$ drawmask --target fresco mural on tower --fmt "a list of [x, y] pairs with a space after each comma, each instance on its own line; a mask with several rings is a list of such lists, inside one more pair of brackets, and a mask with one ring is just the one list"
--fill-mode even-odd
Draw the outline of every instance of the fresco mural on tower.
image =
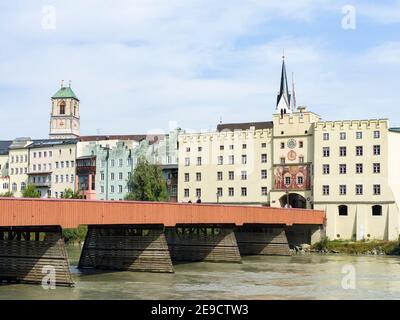
[[311, 188], [310, 169], [309, 165], [291, 165], [293, 166], [286, 165], [281, 166], [277, 166], [274, 171], [274, 188], [277, 189], [301, 190], [309, 189]]

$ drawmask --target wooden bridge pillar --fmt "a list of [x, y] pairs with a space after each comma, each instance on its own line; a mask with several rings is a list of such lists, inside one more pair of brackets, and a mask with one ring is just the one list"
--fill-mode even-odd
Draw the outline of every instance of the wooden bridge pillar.
[[285, 228], [281, 226], [253, 225], [245, 225], [236, 229], [235, 233], [239, 249], [241, 255], [290, 255], [289, 244], [286, 235]]
[[61, 227], [0, 227], [0, 281], [5, 282], [10, 282], [40, 284], [44, 280], [50, 285], [46, 280], [55, 281], [54, 285], [63, 286], [71, 286], [73, 283], [69, 267], [68, 259], [61, 233]]
[[157, 272], [173, 272], [173, 268], [167, 244], [163, 230], [163, 226], [157, 225], [152, 225], [148, 226], [144, 225], [102, 225], [98, 226], [90, 224], [79, 262], [78, 268], [86, 268], [118, 270]]
[[217, 226], [209, 225], [182, 225], [166, 229], [166, 233], [168, 245], [171, 255], [172, 261], [198, 261], [221, 262], [233, 262], [240, 263], [241, 259], [234, 232], [234, 227], [221, 225]]

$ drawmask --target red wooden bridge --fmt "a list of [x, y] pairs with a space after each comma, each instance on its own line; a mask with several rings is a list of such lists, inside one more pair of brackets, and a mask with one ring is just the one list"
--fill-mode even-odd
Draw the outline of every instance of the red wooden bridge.
[[264, 207], [203, 204], [189, 204], [150, 202], [73, 200], [0, 198], [0, 280], [23, 282], [42, 283], [43, 269], [54, 268], [56, 284], [61, 285], [72, 285], [73, 281], [69, 269], [69, 265], [61, 232], [63, 228], [75, 228], [81, 225], [88, 225], [88, 230], [78, 267], [104, 269], [163, 272], [173, 272], [172, 261], [208, 261], [241, 262], [241, 255], [258, 254], [290, 254], [289, 246], [301, 243], [310, 243], [318, 240], [325, 224], [325, 215], [323, 211]]

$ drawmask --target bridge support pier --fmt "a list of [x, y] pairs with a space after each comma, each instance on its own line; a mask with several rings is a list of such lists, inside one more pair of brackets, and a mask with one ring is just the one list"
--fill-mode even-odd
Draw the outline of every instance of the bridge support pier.
[[215, 225], [182, 225], [166, 229], [167, 240], [172, 260], [175, 261], [198, 261], [221, 262], [233, 262], [240, 263], [241, 259], [234, 232], [233, 226]]
[[293, 248], [302, 244], [307, 244], [311, 245], [319, 241], [323, 238], [325, 234], [325, 230], [323, 226], [315, 225], [294, 225], [287, 228], [287, 235], [290, 247]]
[[236, 229], [235, 233], [239, 249], [241, 255], [290, 255], [289, 246], [284, 227], [260, 225], [245, 225]]
[[163, 226], [157, 225], [100, 225], [102, 226], [89, 225], [88, 231], [82, 251], [79, 263], [78, 268], [88, 268], [101, 269], [139, 271], [173, 273], [173, 268], [167, 244], [163, 230]]
[[73, 282], [70, 271], [67, 254], [65, 248], [64, 242], [61, 236], [61, 227], [0, 227], [0, 280], [3, 282], [10, 282], [65, 286], [72, 286]]

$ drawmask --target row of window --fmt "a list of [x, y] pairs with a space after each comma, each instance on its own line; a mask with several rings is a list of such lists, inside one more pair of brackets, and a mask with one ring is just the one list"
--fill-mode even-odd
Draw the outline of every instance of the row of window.
[[[218, 149], [222, 151], [225, 150], [225, 146], [224, 145], [220, 145]], [[265, 148], [267, 147], [267, 143], [261, 143], [261, 148]], [[242, 149], [247, 149], [247, 144], [242, 144]], [[234, 145], [229, 145], [229, 150], [234, 150]], [[202, 151], [202, 147], [200, 146], [198, 146], [197, 149], [198, 152], [200, 152]], [[191, 148], [190, 147], [186, 147], [186, 152], [190, 152], [191, 150]]]
[[11, 156], [11, 163], [27, 163], [28, 161], [28, 155], [18, 155], [14, 156]]
[[[364, 173], [363, 172], [363, 164], [361, 163], [357, 163], [355, 166], [355, 173], [360, 174]], [[339, 164], [339, 173], [342, 174], [346, 174], [347, 172], [347, 165], [345, 164]], [[323, 174], [330, 174], [330, 165], [328, 164], [323, 164], [322, 166], [322, 170]], [[380, 163], [373, 163], [373, 173], [380, 173], [381, 171]]]
[[47, 158], [47, 156], [51, 158], [53, 154], [52, 155], [52, 151], [42, 151], [44, 152], [38, 151], [40, 152], [33, 152], [33, 158], [42, 158], [42, 153], [44, 158]]
[[290, 176], [285, 176], [285, 184], [286, 186], [290, 186], [292, 183], [292, 181], [294, 181], [298, 184], [296, 185], [303, 185], [304, 183], [304, 175], [303, 177], [300, 173], [297, 177], [293, 178]]
[[10, 175], [14, 175], [14, 174], [16, 175], [21, 174], [19, 175], [26, 174], [27, 174], [28, 168], [26, 167], [24, 168], [11, 168], [10, 173]]
[[[372, 207], [371, 205], [371, 210], [372, 216], [381, 216], [382, 214], [382, 206], [380, 205], [373, 205]], [[346, 205], [339, 205], [338, 208], [338, 212], [339, 216], [347, 216], [348, 214], [348, 206]]]
[[[229, 155], [228, 158], [228, 164], [232, 165], [235, 164], [235, 159], [234, 155]], [[217, 164], [219, 165], [223, 165], [224, 163], [224, 156], [218, 156], [217, 159]], [[267, 163], [267, 154], [261, 154], [261, 163]], [[247, 164], [247, 155], [242, 155], [241, 158], [241, 163], [243, 164]], [[196, 165], [201, 166], [202, 164], [202, 157], [197, 157], [196, 160]], [[190, 166], [190, 157], [186, 157], [185, 160], [185, 166]]]
[[[373, 187], [373, 195], [380, 195], [381, 193], [381, 185], [379, 184], [374, 184]], [[355, 194], [358, 195], [363, 195], [363, 185], [361, 184], [356, 184], [355, 187]], [[347, 185], [339, 185], [339, 194], [342, 195], [346, 195], [347, 193]], [[328, 185], [323, 185], [322, 188], [322, 194], [327, 196], [328, 195], [330, 194], [330, 186]]]
[[[50, 163], [46, 164], [33, 164], [32, 168], [34, 172], [39, 171], [39, 172], [43, 170], [43, 171], [47, 171], [47, 170], [51, 171], [52, 169], [52, 164]], [[75, 162], [73, 161], [62, 161], [60, 162], [55, 162], [55, 168], [57, 169], [62, 168], [60, 169], [67, 168], [74, 168], [75, 164]]]
[[[339, 135], [340, 140], [346, 140], [347, 138], [347, 133], [345, 132], [340, 132]], [[373, 131], [373, 138], [377, 139], [380, 138], [380, 131], [376, 130], [377, 131]], [[357, 131], [355, 137], [357, 139], [362, 139], [363, 137], [363, 132], [361, 131]], [[323, 140], [325, 140], [326, 141], [330, 139], [330, 133], [323, 133]]]
[[[118, 167], [123, 167], [124, 161], [123, 159], [118, 159], [118, 161], [114, 160], [116, 159], [111, 159], [110, 162], [110, 167], [115, 167], [117, 163]], [[132, 158], [128, 158], [126, 161], [126, 165], [128, 166], [132, 166], [133, 165], [133, 161]], [[107, 162], [106, 160], [102, 160], [101, 162], [101, 166], [102, 168], [106, 167]]]
[[[67, 183], [73, 183], [74, 181], [74, 174], [68, 175], [67, 173], [64, 177], [64, 175], [54, 175], [55, 183], [64, 183], [64, 181]], [[31, 177], [30, 180], [33, 183], [45, 183], [49, 182], [49, 184], [52, 180], [51, 176], [49, 175], [50, 176], [45, 176]]]
[[[299, 141], [298, 146], [299, 148], [303, 148], [304, 144], [303, 145], [303, 141]], [[280, 148], [283, 149], [285, 148], [285, 142], [281, 142], [280, 144]]]
[[[123, 193], [123, 187], [122, 185], [118, 185], [118, 193]], [[112, 185], [110, 187], [110, 193], [115, 193], [115, 187], [116, 186]], [[103, 194], [105, 191], [105, 187], [103, 186], [100, 187], [100, 192]]]
[[[22, 191], [26, 189], [26, 183], [24, 182], [23, 181], [20, 185], [20, 190]], [[17, 183], [13, 183], [12, 186], [12, 192], [16, 192], [18, 191], [17, 188]]]
[[[261, 179], [267, 179], [267, 171], [266, 169], [262, 169], [260, 175]], [[202, 173], [200, 172], [196, 172], [195, 177], [195, 181], [202, 181]], [[235, 175], [234, 172], [235, 171], [229, 171], [228, 174], [228, 180], [234, 180]], [[247, 180], [247, 171], [243, 170], [240, 175], [241, 176], [241, 180]], [[218, 171], [217, 174], [217, 179], [218, 181], [222, 181], [223, 179], [223, 173], [222, 171]], [[184, 176], [184, 180], [185, 182], [189, 182], [190, 180], [190, 175], [189, 173], [185, 173]]]
[[[339, 156], [343, 157], [347, 155], [347, 147], [343, 146], [340, 146], [339, 149]], [[358, 156], [363, 156], [363, 146], [356, 146], [355, 149], [355, 155]], [[380, 145], [374, 145], [373, 148], [373, 155], [380, 155], [381, 153], [381, 149]], [[323, 157], [329, 157], [330, 155], [330, 147], [323, 147], [322, 149], [323, 153]]]
[[[299, 156], [298, 158], [298, 162], [300, 163], [304, 163], [304, 156]], [[286, 158], [285, 157], [281, 157], [280, 159], [280, 163], [283, 164], [287, 163], [286, 162]]]
[[[231, 197], [235, 196], [235, 188], [233, 187], [229, 187], [228, 190], [228, 196]], [[223, 197], [223, 188], [219, 187], [217, 189], [216, 195], [219, 199], [219, 197]], [[243, 197], [247, 196], [247, 187], [241, 187], [240, 189], [240, 193]], [[267, 187], [261, 187], [261, 196], [266, 196], [268, 195], [268, 191]], [[201, 198], [202, 194], [202, 192], [201, 188], [197, 188], [195, 189], [197, 198]], [[185, 190], [184, 188], [184, 197], [189, 199], [190, 195], [190, 191], [187, 187]]]
[[[100, 174], [100, 180], [103, 181], [105, 180], [105, 174], [106, 173], [102, 172]], [[118, 175], [118, 180], [122, 180], [124, 179], [123, 177], [123, 173], [121, 172], [119, 172]], [[113, 181], [115, 180], [115, 173], [110, 173], [110, 180]], [[130, 172], [128, 172], [128, 179], [130, 178], [132, 173]]]
[[[24, 163], [28, 162], [28, 155], [12, 155], [11, 158], [11, 163]], [[51, 151], [42, 151], [44, 152], [38, 151], [40, 152], [33, 152], [33, 158], [45, 158], [49, 157], [50, 159], [53, 155], [53, 152]], [[63, 154], [62, 153], [62, 151], [63, 150], [59, 149], [59, 155]], [[72, 149], [69, 149], [69, 154], [71, 155], [72, 153]]]

